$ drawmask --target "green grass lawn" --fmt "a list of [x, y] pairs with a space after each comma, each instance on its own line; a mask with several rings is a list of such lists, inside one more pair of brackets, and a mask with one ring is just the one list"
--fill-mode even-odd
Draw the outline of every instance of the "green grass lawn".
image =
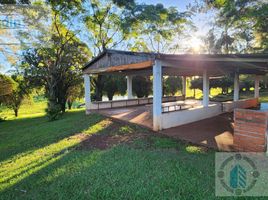
[[6, 200], [11, 199], [119, 199], [216, 199], [214, 192], [214, 151], [179, 142], [156, 134], [138, 126], [117, 122], [96, 114], [86, 116], [83, 110], [76, 110], [66, 113], [62, 119], [49, 123], [44, 115], [45, 103], [40, 102], [29, 107], [24, 105], [20, 112], [20, 117], [15, 119], [10, 111], [5, 111], [8, 121], [0, 123], [0, 199]]

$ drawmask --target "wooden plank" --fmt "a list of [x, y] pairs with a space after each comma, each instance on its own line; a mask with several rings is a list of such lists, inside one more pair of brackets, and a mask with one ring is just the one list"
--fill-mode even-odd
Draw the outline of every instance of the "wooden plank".
[[153, 65], [153, 61], [147, 61], [143, 62], [137, 63], [122, 65], [118, 66], [114, 66], [108, 67], [105, 71], [105, 72], [109, 72], [122, 71], [127, 70], [142, 69], [148, 68], [152, 66]]

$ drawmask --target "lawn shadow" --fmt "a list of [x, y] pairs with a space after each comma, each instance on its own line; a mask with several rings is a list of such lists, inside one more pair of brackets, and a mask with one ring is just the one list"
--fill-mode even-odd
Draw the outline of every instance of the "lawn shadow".
[[[6, 199], [118, 199], [128, 199], [134, 196], [139, 199], [167, 198], [171, 199], [173, 198], [187, 196], [194, 199], [193, 192], [195, 189], [201, 198], [205, 198], [209, 190], [213, 190], [213, 181], [214, 171], [212, 170], [214, 158], [210, 151], [199, 152], [199, 149], [147, 130], [138, 126], [127, 123], [114, 120], [97, 115], [91, 115], [90, 120], [90, 129], [86, 121], [87, 126], [78, 127], [81, 133], [73, 134], [70, 131], [67, 136], [60, 135], [61, 139], [51, 142], [46, 146], [42, 144], [40, 149], [32, 149], [32, 152], [28, 153], [13, 160], [4, 161], [0, 173], [8, 174], [2, 186], [1, 198]], [[89, 142], [93, 138], [98, 136], [112, 138], [119, 138], [116, 142], [104, 141], [111, 144], [102, 148]], [[76, 117], [81, 118], [82, 114]], [[73, 117], [71, 121], [77, 118]], [[95, 118], [93, 122], [91, 118]]]
[[49, 122], [46, 116], [32, 118], [20, 119], [12, 120], [1, 123], [0, 142], [0, 162], [1, 162], [14, 156], [25, 153], [30, 153], [35, 150], [46, 146], [62, 139], [71, 135], [82, 132], [82, 131], [91, 127], [103, 120], [104, 118], [103, 116], [95, 114], [89, 115], [85, 115], [84, 111], [80, 111], [76, 112], [67, 112], [61, 119], [51, 122]]
[[[208, 190], [213, 190], [213, 184], [208, 184], [203, 178], [204, 174], [210, 173], [210, 179], [213, 179], [214, 171], [208, 171], [208, 167], [202, 163], [211, 164], [215, 159], [206, 153], [202, 154], [191, 153], [185, 148], [188, 146], [167, 137], [148, 134], [150, 146], [141, 145], [141, 146], [134, 145], [127, 142], [119, 143], [103, 150], [93, 148], [89, 150], [84, 148], [75, 148], [81, 146], [77, 143], [68, 151], [54, 157], [60, 156], [52, 162], [27, 176], [2, 192], [3, 197], [22, 199], [121, 199], [127, 199], [135, 196], [142, 199], [163, 198], [174, 198], [178, 195], [193, 197], [193, 189], [196, 189], [198, 184], [192, 182], [197, 179], [200, 184], [205, 186], [197, 190], [205, 199]], [[121, 127], [114, 128], [109, 125], [95, 135], [105, 135], [132, 134], [123, 127], [124, 133], [120, 133]], [[147, 143], [148, 141], [143, 138], [133, 139], [133, 142], [138, 141]], [[180, 191], [183, 184], [187, 184], [183, 187], [184, 192]], [[170, 193], [163, 192], [168, 189]]]

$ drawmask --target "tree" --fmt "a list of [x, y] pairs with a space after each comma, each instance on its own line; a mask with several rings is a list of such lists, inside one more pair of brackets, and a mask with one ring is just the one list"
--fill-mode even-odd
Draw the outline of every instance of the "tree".
[[[84, 21], [89, 33], [91, 48], [94, 56], [96, 56], [106, 49], [118, 47], [139, 51], [141, 50], [146, 51], [153, 51], [162, 52], [168, 49], [175, 48], [173, 39], [181, 35], [185, 25], [188, 21], [186, 19], [189, 15], [189, 13], [180, 13], [175, 7], [166, 8], [161, 4], [154, 5], [140, 4], [132, 0], [130, 1], [114, 0], [103, 1], [99, 0], [91, 0], [89, 3], [88, 9], [85, 9], [85, 14]], [[97, 101], [101, 101], [102, 99], [104, 87], [104, 83], [107, 79], [102, 76], [104, 75], [93, 76], [92, 84], [95, 88], [95, 93], [94, 97]]]
[[132, 82], [133, 80], [133, 92], [138, 98], [147, 97], [152, 93], [152, 83], [149, 77], [139, 76], [134, 76]]
[[173, 76], [168, 76], [168, 77], [164, 79], [163, 84], [163, 91], [165, 95], [170, 95], [174, 96], [178, 90], [181, 90], [182, 88], [182, 81], [181, 77]]
[[221, 88], [222, 90], [222, 94], [228, 94], [228, 92], [229, 88], [233, 86], [233, 79], [228, 76], [223, 76], [225, 77], [218, 78], [214, 78], [210, 79], [210, 88]]
[[13, 75], [12, 77], [13, 83], [11, 83], [17, 86], [13, 86], [13, 89], [11, 93], [1, 96], [0, 97], [0, 102], [1, 102], [6, 106], [9, 108], [13, 109], [16, 118], [18, 116], [18, 112], [20, 107], [22, 103], [25, 98], [29, 97], [30, 92], [30, 88], [27, 82], [28, 81], [25, 81], [23, 77], [19, 75]]
[[[225, 77], [217, 78], [211, 78], [210, 81], [210, 85], [209, 83], [210, 88], [221, 88], [223, 94], [228, 94], [228, 89], [233, 86], [233, 82], [232, 78], [231, 78], [227, 76], [223, 76]], [[190, 88], [192, 89], [196, 89], [203, 90], [203, 80], [202, 78], [198, 78], [191, 81], [191, 84]]]
[[179, 38], [185, 37], [182, 32], [186, 29], [186, 27], [191, 25], [190, 21], [187, 19], [191, 16], [191, 12], [183, 12], [185, 13], [180, 12], [174, 7], [165, 8], [163, 4], [158, 4], [154, 5], [142, 5], [138, 6], [133, 12], [137, 13], [141, 12], [143, 14], [136, 14], [139, 21], [138, 28], [138, 35], [137, 33], [138, 42], [143, 41], [146, 45], [149, 50], [154, 52], [163, 53], [172, 51], [176, 52], [180, 46], [178, 44]]
[[214, 54], [219, 52], [219, 50], [215, 47], [217, 47], [216, 44], [216, 40], [217, 40], [216, 36], [214, 32], [214, 28], [213, 28], [209, 30], [207, 35], [206, 36], [202, 38], [203, 44], [204, 44], [202, 48], [203, 48], [203, 51], [210, 54]]
[[109, 76], [105, 76], [104, 88], [104, 92], [105, 92], [107, 96], [110, 101], [113, 100], [113, 96], [117, 93], [122, 94], [122, 95], [126, 93], [126, 80], [124, 76], [108, 75]]
[[191, 89], [196, 89], [203, 90], [203, 82], [202, 78], [199, 78], [191, 80], [190, 90]]
[[253, 81], [252, 76], [248, 75], [241, 75], [240, 78], [240, 90], [243, 91], [241, 90], [245, 89], [245, 91], [250, 91], [250, 88], [253, 87], [254, 87], [254, 79]]
[[[122, 9], [115, 3], [111, 0], [105, 1], [97, 0], [93, 0], [88, 2], [89, 4], [85, 12], [84, 22], [87, 28], [89, 35], [89, 39], [91, 44], [91, 48], [94, 56], [96, 56], [102, 52], [106, 49], [110, 48], [114, 48], [123, 42], [129, 37], [131, 24], [127, 22], [127, 18], [126, 18], [124, 10]], [[103, 92], [104, 88], [105, 81], [108, 79], [102, 76], [104, 75], [97, 75], [92, 77], [92, 84], [95, 89], [94, 99], [98, 101], [102, 101]], [[123, 1], [121, 5], [119, 1], [120, 6], [123, 6]]]
[[70, 87], [69, 88], [67, 91], [67, 105], [69, 110], [71, 110], [72, 106], [74, 101], [79, 99], [83, 98], [84, 94], [84, 91], [83, 80], [80, 80], [82, 81], [78, 84]]
[[76, 37], [75, 33], [70, 30], [61, 22], [58, 14], [54, 12], [54, 19], [52, 25], [51, 36], [50, 43], [43, 47], [26, 50], [23, 56], [23, 68], [25, 77], [30, 80], [38, 86], [45, 85], [46, 94], [48, 101], [48, 107], [47, 112], [50, 119], [51, 120], [58, 118], [60, 114], [65, 112], [65, 107], [68, 96], [68, 89], [78, 84], [81, 80], [82, 68], [90, 56], [87, 46]]
[[[218, 11], [217, 14], [216, 22], [220, 27], [224, 26], [225, 37], [231, 37], [230, 34], [231, 32], [235, 41], [240, 41], [235, 44], [238, 44], [244, 42], [243, 47], [239, 46], [235, 49], [238, 51], [247, 52], [253, 52], [251, 51], [260, 52], [268, 52], [268, 31], [267, 33], [268, 26], [267, 22], [268, 18], [267, 16], [268, 4], [264, 1], [240, 0], [226, 0], [222, 1], [218, 0], [214, 0], [212, 1], [204, 1], [207, 7], [215, 9]], [[228, 42], [225, 43], [227, 49], [229, 44]], [[230, 29], [229, 33], [228, 35], [226, 31]], [[227, 41], [230, 39], [225, 39]], [[252, 39], [254, 44], [253, 46]]]
[[15, 81], [11, 78], [5, 75], [1, 74], [0, 75], [0, 97], [5, 96], [10, 94], [16, 89], [17, 85]]
[[[16, 89], [17, 85], [15, 81], [11, 78], [5, 75], [1, 74], [0, 75], [0, 107], [4, 102], [5, 104], [5, 97], [7, 97], [7, 96], [12, 94], [12, 92]], [[0, 122], [1, 122], [5, 120], [4, 118], [0, 116]], [[2, 111], [0, 109], [0, 115]]]

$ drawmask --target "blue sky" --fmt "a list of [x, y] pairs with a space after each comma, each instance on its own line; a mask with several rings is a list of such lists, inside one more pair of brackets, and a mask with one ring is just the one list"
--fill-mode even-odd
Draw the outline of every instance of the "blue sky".
[[138, 0], [138, 2], [140, 2], [148, 4], [155, 4], [160, 3], [166, 6], [167, 7], [171, 6], [175, 6], [179, 8], [180, 9], [185, 9], [186, 7], [189, 3], [193, 3], [193, 0]]

